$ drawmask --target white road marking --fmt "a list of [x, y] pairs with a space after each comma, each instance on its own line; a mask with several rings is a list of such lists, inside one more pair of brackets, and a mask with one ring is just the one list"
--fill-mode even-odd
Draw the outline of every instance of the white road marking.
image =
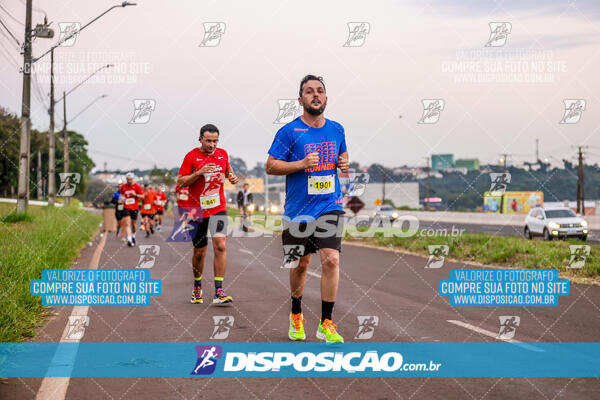
[[[307, 274], [318, 278], [321, 278], [321, 276], [319, 273], [313, 272], [309, 270], [308, 269]], [[270, 257], [279, 261], [281, 261], [283, 260], [279, 258], [269, 254], [263, 253], [262, 256], [266, 256]], [[242, 251], [242, 249], [239, 250]]]
[[[497, 339], [498, 335], [497, 333], [475, 326], [471, 324], [460, 321], [454, 320], [446, 320], [448, 322], [461, 327], [472, 330], [476, 332], [492, 338]], [[513, 339], [509, 340], [501, 340], [504, 342], [513, 343], [528, 350], [539, 352], [544, 352], [544, 350], [520, 341]]]
[[317, 273], [311, 271], [307, 271], [307, 274], [318, 278], [321, 278], [321, 275]]
[[252, 251], [244, 249], [238, 249], [242, 252], [250, 255], [254, 255], [254, 253]]
[[[70, 377], [44, 377], [41, 384], [35, 399], [38, 400], [52, 400], [56, 399], [63, 400], [65, 399], [70, 380]], [[50, 365], [49, 369], [56, 368], [65, 369], [65, 361], [74, 364], [77, 350], [75, 349], [70, 351], [68, 355], [63, 352], [59, 354], [58, 350]], [[101, 238], [98, 246], [94, 252], [90, 265], [90, 269], [97, 269], [102, 251], [108, 235], [104, 234]], [[87, 316], [89, 306], [74, 306], [70, 316]], [[81, 339], [66, 339], [69, 331], [69, 320], [67, 317], [67, 323], [61, 337], [60, 343], [78, 343]]]

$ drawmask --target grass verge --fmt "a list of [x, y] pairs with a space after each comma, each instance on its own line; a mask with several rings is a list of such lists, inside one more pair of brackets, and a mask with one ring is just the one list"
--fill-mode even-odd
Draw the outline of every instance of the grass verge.
[[[551, 241], [533, 240], [527, 240], [521, 237], [495, 235], [483, 233], [464, 233], [460, 236], [425, 236], [399, 237], [393, 236], [393, 232], [398, 230], [391, 228], [375, 228], [381, 232], [374, 233], [374, 237], [357, 238], [355, 234], [350, 236], [349, 231], [354, 233], [367, 231], [368, 227], [356, 227], [352, 229], [345, 228], [344, 241], [405, 250], [426, 257], [430, 256], [428, 246], [433, 245], [449, 245], [449, 258], [461, 262], [467, 262], [500, 267], [541, 269], [554, 268], [570, 277], [578, 278], [576, 282], [593, 283], [600, 283], [600, 246], [590, 245], [590, 255], [586, 256], [585, 266], [580, 269], [567, 269], [571, 256], [570, 245], [581, 245], [586, 243], [578, 240], [555, 240]], [[275, 232], [281, 231], [280, 226], [275, 230], [272, 225], [266, 228], [263, 221], [254, 221], [256, 227]], [[239, 213], [237, 209], [230, 208], [227, 214], [233, 218], [237, 217]], [[264, 217], [264, 213], [256, 213], [259, 217]], [[384, 236], [385, 231], [388, 237]]]
[[449, 245], [449, 251], [448, 258], [457, 260], [501, 267], [522, 268], [555, 268], [561, 272], [568, 272], [568, 275], [585, 278], [598, 278], [600, 274], [600, 246], [590, 246], [590, 254], [586, 259], [584, 268], [579, 269], [567, 269], [571, 256], [570, 245], [585, 243], [577, 240], [556, 241], [528, 240], [520, 237], [504, 236], [481, 233], [465, 233], [459, 237], [438, 236], [434, 237], [424, 237], [416, 236], [407, 238], [395, 237], [386, 237], [381, 233], [376, 233], [374, 238], [355, 239], [346, 234], [346, 240], [366, 243], [379, 246], [403, 249], [429, 257], [428, 245]]
[[30, 296], [30, 279], [40, 279], [42, 269], [70, 267], [81, 250], [97, 230], [101, 219], [101, 214], [93, 214], [74, 206], [57, 208], [30, 206], [26, 216], [14, 217], [15, 204], [0, 204], [0, 278], [0, 338], [0, 342], [10, 342], [19, 341], [35, 335], [35, 329], [44, 321], [44, 308], [39, 297]]

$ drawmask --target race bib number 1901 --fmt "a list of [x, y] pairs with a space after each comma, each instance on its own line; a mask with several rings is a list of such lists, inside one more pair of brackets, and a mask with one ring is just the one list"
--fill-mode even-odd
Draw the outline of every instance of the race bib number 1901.
[[324, 176], [308, 176], [308, 195], [316, 195], [329, 194], [335, 192], [335, 184], [334, 175], [328, 175]]

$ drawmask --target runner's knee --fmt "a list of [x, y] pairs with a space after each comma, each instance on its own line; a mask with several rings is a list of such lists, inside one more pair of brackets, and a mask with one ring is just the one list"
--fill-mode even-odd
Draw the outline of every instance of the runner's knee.
[[323, 259], [322, 263], [322, 267], [323, 269], [334, 270], [338, 268], [339, 266], [339, 255], [337, 254], [332, 254]]
[[214, 251], [219, 252], [225, 252], [226, 250], [226, 241], [224, 240], [215, 240], [213, 237], [213, 245]]

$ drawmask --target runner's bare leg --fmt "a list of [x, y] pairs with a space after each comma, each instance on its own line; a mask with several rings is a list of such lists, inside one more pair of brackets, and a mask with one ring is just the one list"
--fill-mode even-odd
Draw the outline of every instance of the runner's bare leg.
[[339, 281], [339, 251], [334, 249], [325, 248], [320, 250], [320, 255], [322, 267], [321, 288], [321, 297], [323, 301], [331, 302], [335, 302]]
[[291, 296], [296, 298], [303, 295], [304, 288], [306, 280], [308, 267], [311, 258], [311, 254], [308, 254], [300, 258], [299, 264], [296, 268], [290, 269], [290, 284]]

